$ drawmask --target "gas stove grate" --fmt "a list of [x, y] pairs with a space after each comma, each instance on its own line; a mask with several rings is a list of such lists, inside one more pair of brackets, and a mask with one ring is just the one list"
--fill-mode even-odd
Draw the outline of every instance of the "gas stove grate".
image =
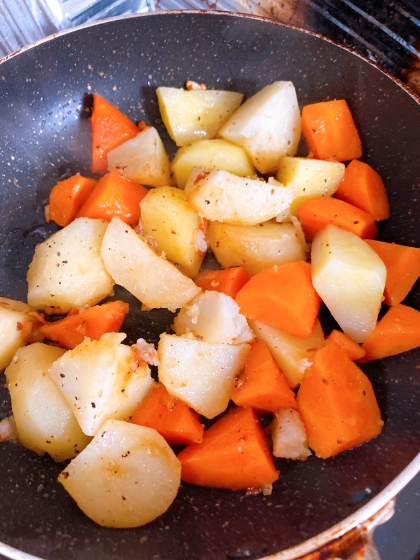
[[388, 3], [382, 1], [362, 0], [298, 0], [292, 21], [312, 30], [319, 32], [347, 45], [377, 62], [399, 78], [408, 81], [415, 81], [416, 76], [420, 77], [420, 2], [416, 0], [400, 0]]

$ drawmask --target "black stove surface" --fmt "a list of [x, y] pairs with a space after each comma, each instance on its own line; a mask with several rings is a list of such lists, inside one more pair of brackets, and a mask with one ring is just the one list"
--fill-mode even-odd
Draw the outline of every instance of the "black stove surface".
[[398, 0], [394, 1], [374, 0], [270, 0], [270, 11], [274, 17], [300, 27], [320, 33], [354, 49], [380, 65], [411, 87], [420, 96], [420, 0]]
[[386, 523], [378, 527], [374, 534], [374, 538], [381, 560], [420, 560], [420, 475], [419, 475], [404, 488], [397, 497], [396, 509], [393, 517]]

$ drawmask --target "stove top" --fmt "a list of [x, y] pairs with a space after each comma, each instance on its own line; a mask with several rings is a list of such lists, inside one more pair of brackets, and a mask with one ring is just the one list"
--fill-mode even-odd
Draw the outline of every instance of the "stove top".
[[388, 2], [381, 0], [259, 0], [258, 5], [273, 17], [292, 24], [327, 36], [354, 49], [380, 65], [406, 83], [420, 96], [420, 0], [400, 0]]
[[420, 560], [420, 475], [417, 475], [400, 493], [397, 497], [396, 509], [393, 517], [386, 523], [378, 527], [374, 533], [374, 538], [381, 560]]

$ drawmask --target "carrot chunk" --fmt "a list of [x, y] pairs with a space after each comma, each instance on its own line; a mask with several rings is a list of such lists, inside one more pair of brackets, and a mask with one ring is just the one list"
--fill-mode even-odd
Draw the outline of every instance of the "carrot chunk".
[[387, 275], [384, 293], [385, 298], [384, 303], [389, 306], [393, 306], [403, 301], [408, 294], [415, 283], [420, 276], [420, 248], [411, 247], [397, 244], [374, 240], [365, 240], [377, 254], [385, 264], [387, 271]]
[[216, 270], [206, 269], [199, 273], [194, 279], [195, 283], [204, 290], [211, 290], [221, 292], [232, 297], [234, 299], [241, 288], [245, 285], [248, 280], [248, 275], [243, 267], [232, 267], [222, 270]]
[[374, 218], [371, 214], [352, 205], [347, 202], [327, 196], [308, 200], [301, 205], [298, 211], [298, 216], [305, 234], [308, 239], [312, 239], [320, 229], [331, 224], [351, 232], [363, 239], [368, 238], [374, 238], [378, 233], [377, 227]]
[[200, 422], [199, 415], [182, 401], [170, 395], [164, 385], [159, 382], [154, 385], [131, 418], [131, 422], [140, 425], [156, 429], [168, 443], [176, 445], [186, 445], [192, 443], [200, 443], [203, 439], [204, 427]]
[[362, 157], [362, 147], [359, 135], [350, 110], [345, 100], [333, 100], [304, 106], [302, 112], [302, 132], [308, 148], [315, 158], [325, 160], [330, 160], [342, 162]]
[[110, 172], [102, 177], [77, 213], [77, 217], [82, 217], [99, 219], [103, 219], [109, 221], [116, 216], [126, 223], [131, 224], [138, 222], [140, 215], [140, 203], [148, 192], [147, 188], [139, 184], [122, 177], [115, 172]]
[[108, 152], [128, 140], [135, 137], [140, 132], [135, 124], [111, 103], [96, 93], [93, 96], [94, 100], [91, 120], [92, 134], [92, 153], [91, 170], [95, 173], [102, 173], [106, 172], [108, 166], [107, 159]]
[[47, 338], [56, 342], [61, 346], [68, 349], [73, 349], [87, 337], [93, 340], [99, 340], [103, 334], [110, 332], [118, 332], [126, 315], [129, 311], [129, 305], [123, 301], [117, 300], [88, 308], [77, 313], [72, 313], [62, 319], [52, 322], [47, 322], [39, 328], [39, 332]]
[[352, 361], [358, 360], [364, 356], [365, 352], [363, 348], [352, 339], [345, 333], [341, 331], [333, 330], [326, 338], [326, 339], [334, 342], [340, 346], [348, 355]]
[[266, 343], [262, 339], [251, 344], [251, 349], [248, 355], [243, 373], [237, 379], [231, 398], [236, 405], [245, 407], [249, 407], [268, 412], [275, 412], [282, 408], [297, 408], [294, 392], [290, 388], [287, 380], [275, 361]]
[[360, 361], [364, 363], [409, 351], [420, 346], [420, 311], [414, 309], [400, 303], [390, 308], [387, 312], [377, 324], [373, 332], [362, 345], [366, 353]]
[[303, 261], [297, 261], [272, 267], [264, 270], [252, 277], [238, 293], [236, 299], [242, 313], [249, 319], [260, 321], [295, 336], [306, 338], [312, 333], [320, 309], [321, 301], [312, 284], [310, 264]]
[[300, 387], [297, 398], [298, 408], [307, 433], [309, 447], [320, 457], [325, 459], [370, 440], [380, 433], [383, 425], [380, 412], [372, 386], [368, 378], [349, 357], [346, 352], [335, 343], [329, 342], [315, 354], [312, 365], [307, 371]]
[[253, 410], [249, 408], [239, 408], [235, 407], [204, 432], [203, 442], [199, 444], [190, 444], [177, 456], [181, 463], [181, 478], [186, 482], [197, 485], [235, 490], [248, 489], [258, 489], [270, 484], [278, 479], [279, 473], [276, 469], [265, 435]]
[[74, 220], [78, 211], [92, 191], [97, 182], [95, 179], [85, 177], [77, 173], [71, 177], [57, 183], [52, 189], [50, 194], [48, 211], [49, 219], [53, 221], [63, 228]]
[[352, 204], [357, 207], [370, 213], [376, 221], [387, 219], [390, 215], [390, 209], [387, 192], [381, 176], [368, 164], [358, 160], [353, 160], [346, 168], [343, 180], [334, 194], [334, 197]]

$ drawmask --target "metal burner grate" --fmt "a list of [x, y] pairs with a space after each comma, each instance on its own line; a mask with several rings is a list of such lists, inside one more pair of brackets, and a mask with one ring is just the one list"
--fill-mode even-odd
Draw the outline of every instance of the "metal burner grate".
[[261, 12], [265, 10], [273, 17], [325, 35], [347, 45], [382, 65], [393, 74], [407, 82], [415, 90], [420, 94], [420, 0], [397, 0], [387, 3], [382, 0], [259, 0], [255, 4]]
[[413, 62], [420, 60], [420, 4], [414, 0], [407, 0], [392, 2], [387, 5], [381, 2], [341, 0], [305, 0], [308, 9], [307, 18], [307, 23], [314, 25], [316, 30], [345, 43], [380, 63], [396, 75], [403, 77], [403, 71], [411, 66]]

